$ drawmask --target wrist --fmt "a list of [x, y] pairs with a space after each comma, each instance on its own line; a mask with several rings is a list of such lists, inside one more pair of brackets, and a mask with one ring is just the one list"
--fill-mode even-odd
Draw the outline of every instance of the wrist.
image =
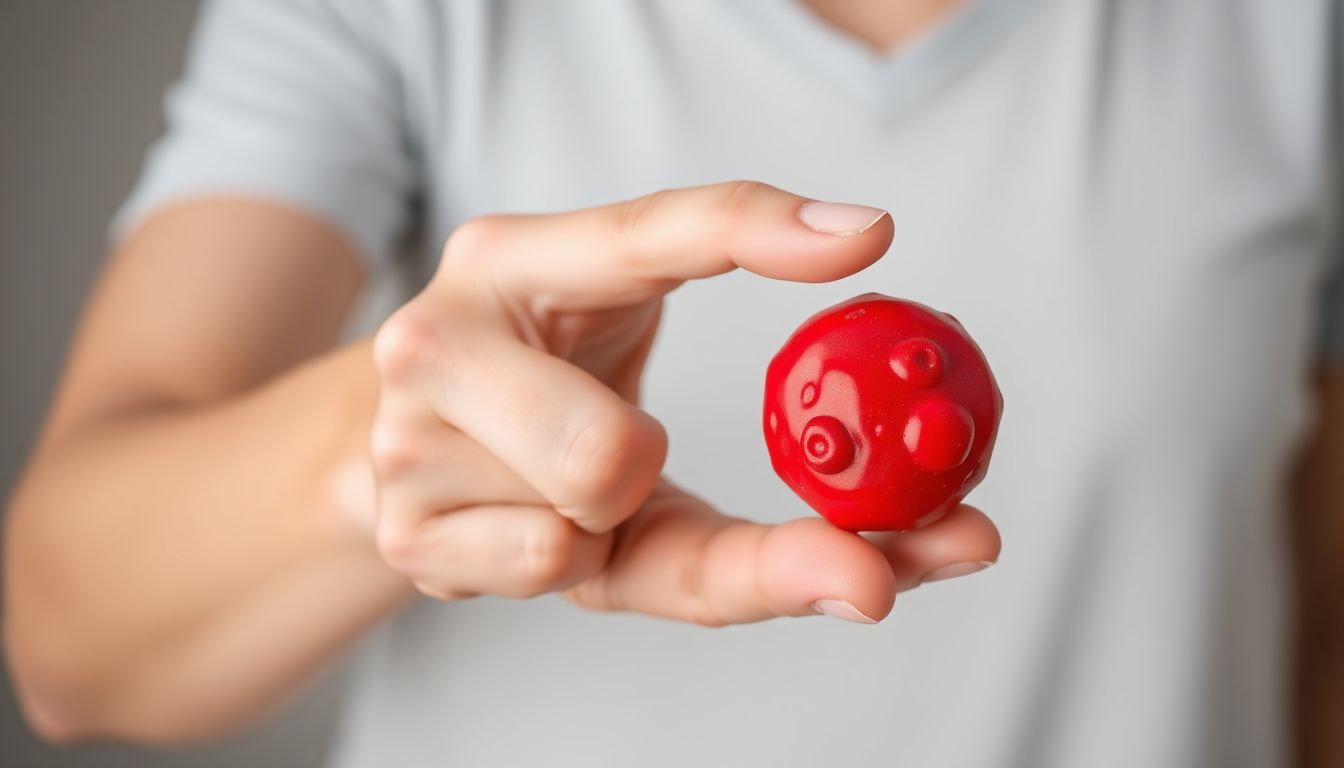
[[310, 507], [317, 515], [317, 523], [322, 533], [356, 550], [381, 565], [374, 541], [374, 524], [376, 513], [376, 487], [368, 450], [370, 428], [377, 405], [379, 385], [373, 366], [370, 341], [365, 340], [335, 351], [324, 360], [320, 374], [335, 397], [328, 399], [315, 417], [326, 423], [328, 429], [322, 431], [327, 448], [320, 463], [318, 474], [310, 485], [316, 495]]

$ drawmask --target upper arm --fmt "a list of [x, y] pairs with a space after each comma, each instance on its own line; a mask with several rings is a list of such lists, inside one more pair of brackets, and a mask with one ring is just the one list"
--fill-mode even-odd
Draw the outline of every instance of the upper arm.
[[361, 283], [362, 269], [354, 245], [332, 227], [307, 214], [272, 203], [218, 198], [190, 202], [155, 213], [110, 257], [87, 306], [67, 364], [48, 430], [52, 434], [102, 415], [136, 408], [201, 404], [244, 390], [333, 345]]
[[334, 343], [359, 286], [362, 272], [390, 258], [404, 230], [415, 180], [398, 73], [387, 50], [382, 4], [368, 0], [212, 0], [204, 5], [185, 71], [166, 101], [168, 129], [149, 154], [140, 179], [113, 222], [111, 256], [80, 327], [53, 415], [53, 432], [106, 411], [162, 404], [210, 402], [254, 385]]

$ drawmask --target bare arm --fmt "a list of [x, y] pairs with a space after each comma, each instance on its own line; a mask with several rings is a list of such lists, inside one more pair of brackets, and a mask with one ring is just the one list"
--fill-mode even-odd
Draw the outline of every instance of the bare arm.
[[8, 510], [5, 634], [7, 649], [26, 714], [36, 730], [54, 741], [103, 736], [158, 742], [204, 739], [245, 720], [288, 692], [408, 593], [403, 581], [383, 565], [355, 511], [371, 512], [372, 492], [357, 469], [342, 486], [338, 466], [367, 467], [365, 444], [378, 389], [367, 343], [329, 352], [362, 278], [352, 247], [330, 229], [296, 212], [263, 204], [221, 200], [184, 205], [152, 218], [111, 260], [82, 323], [50, 418]]
[[11, 657], [31, 721], [51, 739], [103, 735], [147, 741], [182, 741], [214, 735], [263, 709], [413, 590], [447, 599], [483, 594], [525, 597], [560, 591], [585, 609], [633, 611], [714, 626], [819, 614], [871, 625], [887, 615], [897, 594], [954, 565], [994, 561], [1001, 548], [997, 529], [983, 513], [963, 505], [914, 532], [864, 538], [811, 518], [770, 527], [731, 517], [661, 479], [666, 433], [634, 398], [665, 293], [687, 279], [706, 278], [743, 267], [772, 278], [818, 282], [850, 275], [881, 257], [892, 237], [890, 216], [863, 206], [819, 204], [762, 183], [740, 182], [663, 192], [608, 206], [556, 214], [482, 217], [456, 230], [428, 287], [385, 322], [375, 342], [324, 355], [358, 282], [356, 263], [337, 237], [305, 218], [257, 204], [198, 204], [158, 218], [118, 258], [92, 307], [50, 424], [10, 512], [7, 628]]
[[1337, 368], [1321, 372], [1318, 389], [1320, 413], [1319, 427], [1308, 446], [1294, 490], [1295, 530], [1299, 586], [1299, 603], [1297, 677], [1297, 715], [1299, 752], [1303, 768], [1320, 768], [1344, 764], [1344, 640], [1344, 603], [1339, 596], [1344, 584], [1344, 369]]

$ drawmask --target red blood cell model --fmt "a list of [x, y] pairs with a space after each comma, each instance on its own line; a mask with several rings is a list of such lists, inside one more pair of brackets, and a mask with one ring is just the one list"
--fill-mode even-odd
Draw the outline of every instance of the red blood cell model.
[[849, 531], [906, 531], [935, 520], [954, 507], [985, 475], [1003, 407], [1002, 396], [981, 350], [955, 318], [917, 303], [867, 293], [816, 314], [795, 331], [768, 366], [763, 417], [766, 440], [774, 470], [794, 492], [831, 523]]

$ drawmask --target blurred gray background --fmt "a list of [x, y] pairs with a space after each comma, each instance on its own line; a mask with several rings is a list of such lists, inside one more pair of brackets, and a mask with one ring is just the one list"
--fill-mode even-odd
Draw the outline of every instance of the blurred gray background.
[[[177, 75], [197, 4], [194, 0], [0, 0], [0, 361], [0, 495], [7, 497], [47, 402], [80, 304], [103, 254], [103, 233], [109, 218], [134, 179], [144, 151], [160, 130], [162, 89]], [[112, 766], [233, 766], [303, 768], [321, 763], [339, 682], [327, 680], [296, 707], [230, 743], [203, 750], [146, 752], [114, 747], [48, 748], [35, 740], [20, 721], [6, 676], [0, 669], [0, 766], [7, 768], [108, 768]]]

